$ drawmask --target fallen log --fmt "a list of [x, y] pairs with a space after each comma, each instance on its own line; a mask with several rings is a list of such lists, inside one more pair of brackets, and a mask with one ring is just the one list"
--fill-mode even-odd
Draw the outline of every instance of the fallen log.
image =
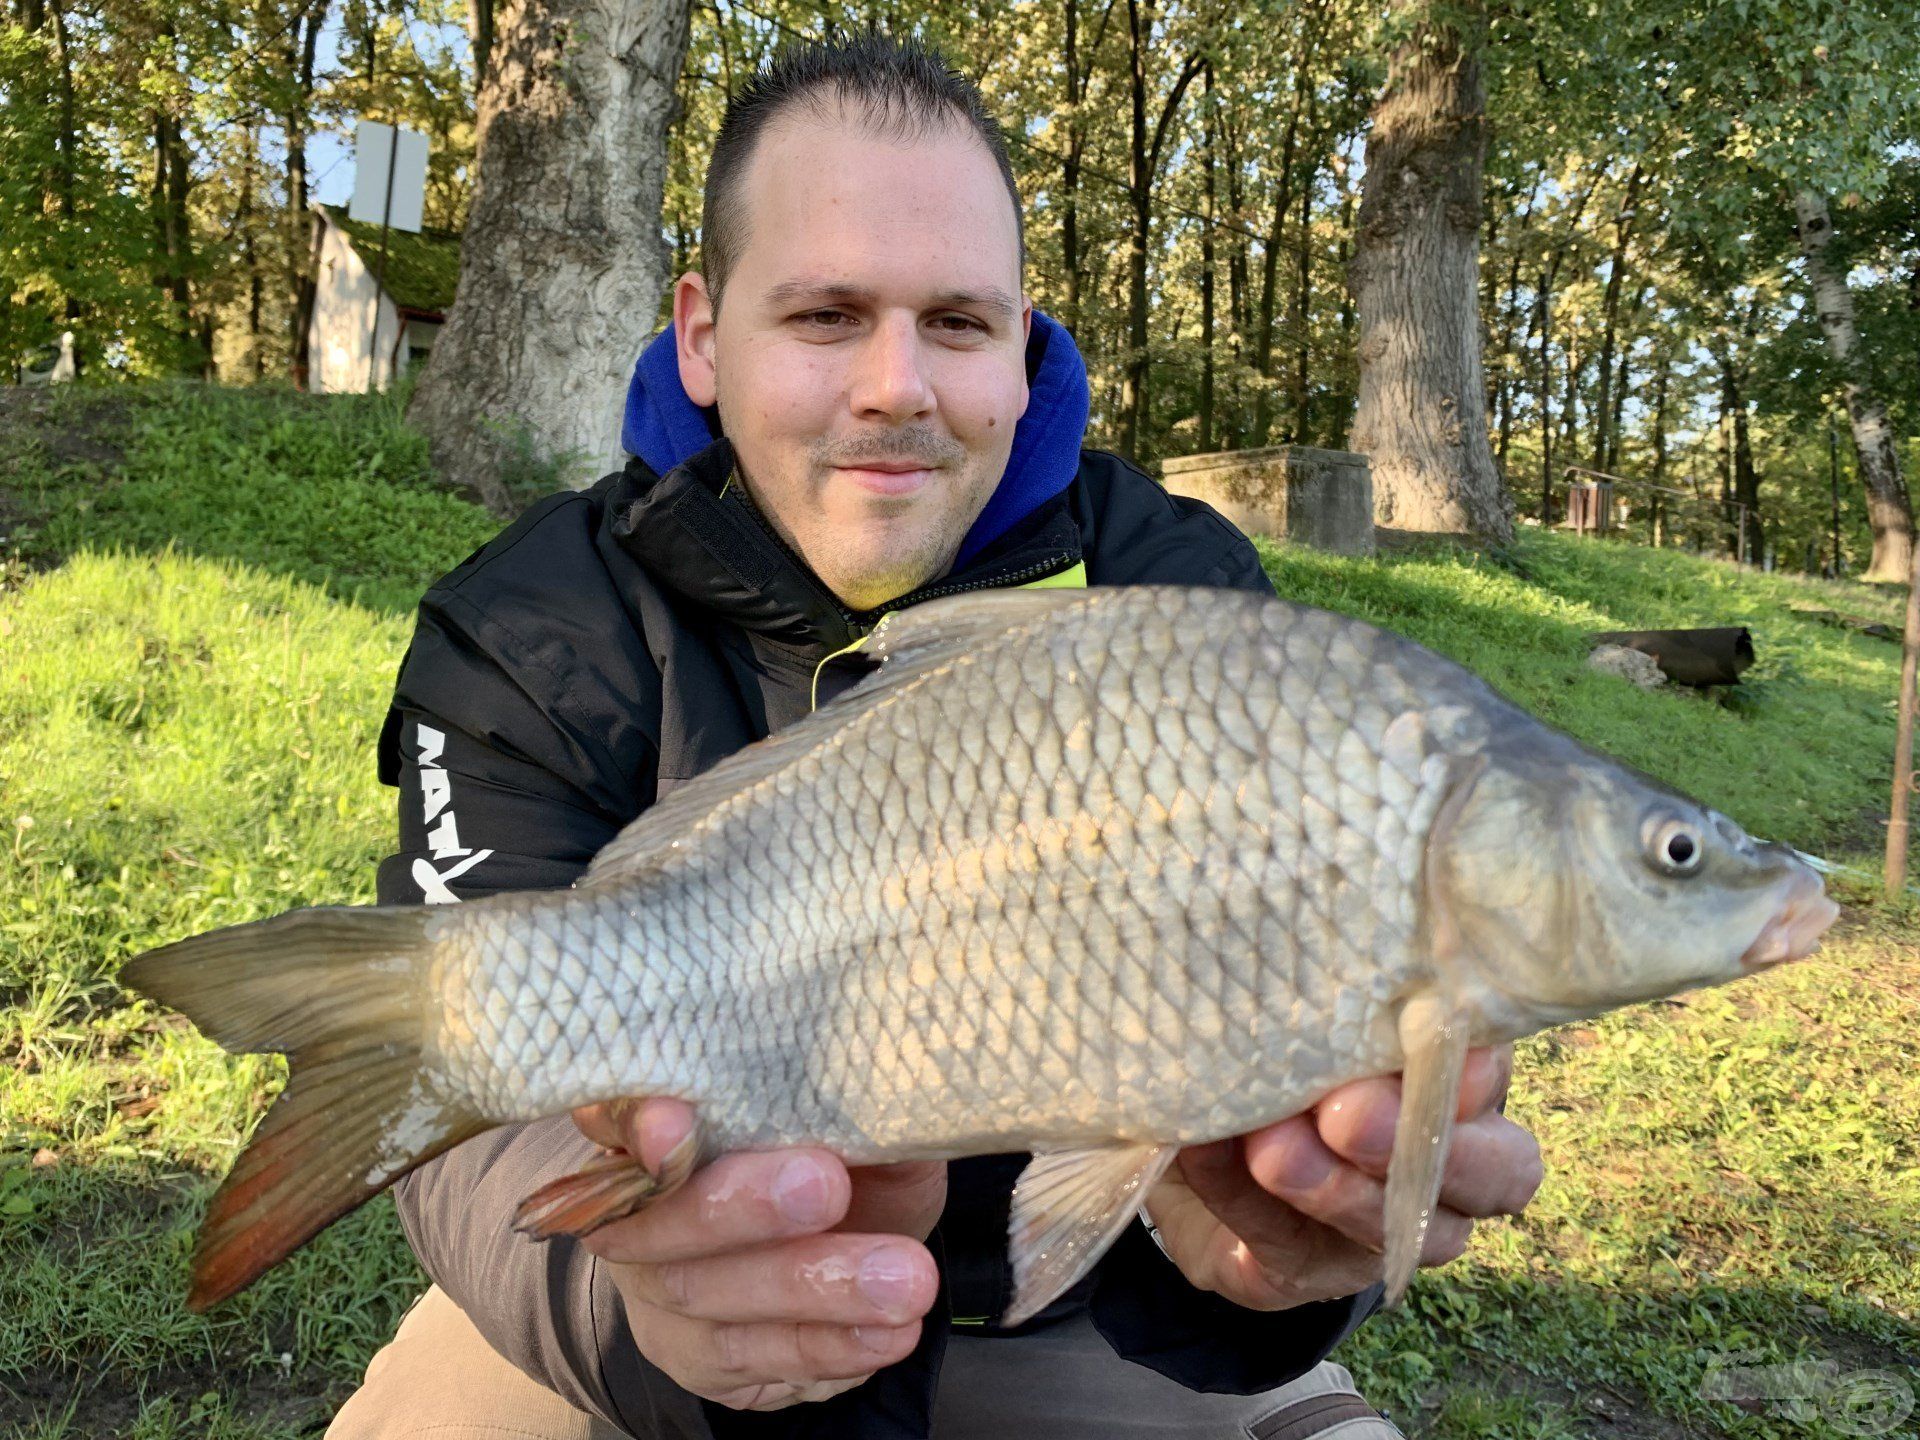
[[1755, 652], [1750, 631], [1745, 626], [1701, 629], [1604, 632], [1590, 636], [1592, 645], [1619, 645], [1636, 650], [1651, 656], [1670, 681], [1697, 687], [1738, 684], [1740, 674], [1754, 664]]

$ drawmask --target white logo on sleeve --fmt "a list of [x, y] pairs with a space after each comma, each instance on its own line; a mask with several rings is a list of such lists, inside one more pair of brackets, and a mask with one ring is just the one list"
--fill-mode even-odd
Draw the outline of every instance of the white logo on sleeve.
[[[430, 827], [426, 837], [433, 859], [415, 858], [411, 868], [412, 879], [423, 889], [425, 904], [458, 903], [459, 897], [452, 892], [447, 883], [462, 875], [495, 852], [491, 849], [472, 851], [460, 844], [456, 816], [452, 807], [450, 778], [439, 762], [445, 743], [444, 733], [423, 724], [417, 724], [415, 737], [423, 803], [423, 822]], [[447, 869], [437, 868], [434, 862], [458, 861]]]

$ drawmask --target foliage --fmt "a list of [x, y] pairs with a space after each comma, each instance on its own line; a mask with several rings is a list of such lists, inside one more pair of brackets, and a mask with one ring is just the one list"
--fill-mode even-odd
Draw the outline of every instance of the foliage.
[[[1766, 538], [1783, 565], [1830, 557], [1819, 446], [1839, 387], [1808, 311], [1787, 202], [1799, 184], [1830, 193], [1872, 367], [1903, 437], [1920, 425], [1914, 141], [1920, 50], [1898, 8], [1757, 0], [1703, 7], [1662, 1], [1525, 0], [1486, 8], [1489, 149], [1481, 266], [1490, 431], [1523, 514], [1576, 463], [1720, 497], [1736, 418], [1745, 416]], [[1250, 22], [1225, 0], [977, 0], [915, 9], [842, 1], [720, 0], [696, 7], [662, 226], [677, 265], [697, 265], [703, 167], [728, 93], [782, 43], [876, 23], [938, 43], [981, 87], [1005, 127], [1026, 206], [1030, 287], [1039, 305], [1072, 324], [1093, 374], [1095, 440], [1131, 440], [1141, 458], [1285, 442], [1344, 446], [1357, 384], [1356, 321], [1347, 283], [1370, 98], [1392, 41], [1378, 7], [1310, 0]], [[467, 0], [276, 0], [244, 10], [129, 9], [124, 0], [14, 0], [14, 21], [0, 29], [0, 285], [0, 369], [33, 357], [72, 327], [93, 376], [208, 371], [233, 380], [287, 375], [294, 361], [309, 248], [298, 137], [368, 115], [422, 128], [430, 137], [429, 224], [457, 231], [465, 212], [474, 137]], [[1842, 549], [1851, 564], [1867, 551], [1864, 510], [1848, 495]], [[1146, 132], [1165, 127], [1156, 161], [1137, 174], [1135, 98]], [[162, 241], [169, 208], [185, 208], [190, 234], [171, 251]], [[154, 181], [165, 158], [180, 158], [184, 195]], [[323, 29], [311, 84], [302, 75], [302, 50]], [[1717, 549], [1729, 528], [1715, 522], [1691, 538]]]

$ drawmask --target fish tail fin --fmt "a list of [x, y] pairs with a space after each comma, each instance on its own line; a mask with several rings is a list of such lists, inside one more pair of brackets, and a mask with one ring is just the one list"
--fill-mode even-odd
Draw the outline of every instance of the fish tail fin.
[[317, 907], [212, 932], [144, 953], [121, 970], [123, 983], [190, 1018], [202, 1032], [232, 1052], [279, 1052], [290, 1057], [290, 1079], [208, 1205], [194, 1256], [188, 1307], [197, 1312], [236, 1293], [324, 1228], [415, 1167], [489, 1124], [423, 1062], [427, 907]]

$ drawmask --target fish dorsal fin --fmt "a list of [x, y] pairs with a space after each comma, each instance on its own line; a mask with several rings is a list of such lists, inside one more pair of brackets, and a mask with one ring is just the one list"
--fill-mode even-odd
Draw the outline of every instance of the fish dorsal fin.
[[832, 701], [778, 733], [730, 755], [644, 811], [600, 851], [575, 886], [588, 887], [619, 883], [648, 870], [695, 827], [726, 812], [752, 791], [890, 697], [966, 656], [988, 649], [1071, 606], [1102, 603], [1104, 592], [1070, 589], [984, 591], [933, 601], [885, 616], [860, 649], [879, 663], [878, 668]]
[[1035, 1153], [1015, 1184], [1009, 1220], [1009, 1255], [1014, 1281], [1014, 1297], [999, 1323], [1005, 1327], [1024, 1323], [1072, 1286], [1094, 1266], [1136, 1214], [1178, 1150], [1174, 1145], [1116, 1143], [1111, 1145]]

